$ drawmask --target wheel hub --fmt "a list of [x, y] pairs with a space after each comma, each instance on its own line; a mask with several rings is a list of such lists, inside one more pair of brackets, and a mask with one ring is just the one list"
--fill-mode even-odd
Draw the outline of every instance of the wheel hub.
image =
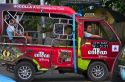
[[30, 67], [26, 66], [21, 66], [18, 71], [18, 74], [20, 78], [25, 79], [29, 79], [31, 77], [32, 73], [32, 71]]
[[95, 66], [92, 71], [92, 75], [96, 78], [101, 78], [104, 74], [104, 70], [102, 66]]

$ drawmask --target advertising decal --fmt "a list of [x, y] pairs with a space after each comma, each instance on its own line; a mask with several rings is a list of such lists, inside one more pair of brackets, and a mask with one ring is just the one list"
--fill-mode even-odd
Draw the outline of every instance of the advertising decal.
[[97, 55], [107, 55], [107, 50], [101, 50], [103, 47], [104, 49], [108, 48], [108, 42], [94, 42], [93, 41], [92, 46], [93, 49], [88, 51], [88, 54]]
[[8, 61], [12, 61], [16, 60], [19, 56], [23, 55], [23, 54], [19, 49], [12, 45], [1, 45], [0, 48], [0, 59], [3, 60]]
[[119, 45], [112, 45], [112, 52], [119, 52]]

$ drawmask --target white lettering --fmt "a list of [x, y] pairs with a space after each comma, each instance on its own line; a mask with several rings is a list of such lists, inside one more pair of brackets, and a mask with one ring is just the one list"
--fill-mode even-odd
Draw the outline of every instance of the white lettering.
[[20, 4], [12, 6], [15, 8], [20, 8], [33, 9], [38, 9], [45, 10], [43, 9], [50, 10], [64, 10], [64, 8], [62, 7], [56, 7], [48, 6], [44, 6], [32, 5], [21, 5]]
[[14, 8], [28, 8], [26, 9], [30, 8], [34, 8], [30, 5], [14, 5]]
[[34, 54], [34, 57], [38, 57], [45, 58], [50, 58], [50, 55], [49, 54], [45, 54], [45, 53], [41, 51], [39, 52], [37, 53], [39, 54]]
[[106, 55], [107, 53], [107, 51], [101, 51], [100, 48], [93, 48], [93, 50], [89, 50], [88, 53], [89, 54], [93, 54], [102, 55]]

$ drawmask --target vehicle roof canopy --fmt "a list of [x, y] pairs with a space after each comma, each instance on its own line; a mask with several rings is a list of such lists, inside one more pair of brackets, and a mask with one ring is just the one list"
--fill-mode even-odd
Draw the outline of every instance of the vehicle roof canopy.
[[60, 14], [70, 16], [71, 16], [76, 13], [72, 8], [64, 6], [55, 6], [41, 5], [26, 4], [0, 4], [0, 11], [4, 11], [2, 10], [7, 11], [13, 11], [24, 12], [28, 12], [41, 13], [45, 13]]

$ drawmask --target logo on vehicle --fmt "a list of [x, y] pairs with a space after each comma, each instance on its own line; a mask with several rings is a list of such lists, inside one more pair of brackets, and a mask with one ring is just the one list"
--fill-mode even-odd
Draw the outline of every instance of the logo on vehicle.
[[34, 54], [34, 57], [38, 57], [45, 58], [50, 58], [50, 55], [49, 54], [45, 54], [45, 53], [41, 51], [36, 54]]
[[14, 46], [1, 45], [0, 48], [0, 59], [6, 61], [12, 61], [16, 60], [19, 56], [23, 55], [23, 54], [19, 49]]
[[3, 50], [2, 55], [3, 53], [3, 57], [9, 57], [11, 55], [10, 51], [6, 50]]
[[119, 45], [112, 45], [112, 52], [119, 52]]
[[100, 55], [98, 54], [102, 55], [106, 55], [107, 53], [107, 51], [101, 51], [100, 48], [93, 48], [93, 50], [89, 50], [88, 53], [89, 54], [95, 54]]
[[100, 50], [103, 48], [104, 49], [108, 48], [108, 42], [94, 42], [93, 41], [92, 46], [93, 49], [88, 51], [88, 54], [97, 55], [107, 55], [108, 52], [105, 50]]

